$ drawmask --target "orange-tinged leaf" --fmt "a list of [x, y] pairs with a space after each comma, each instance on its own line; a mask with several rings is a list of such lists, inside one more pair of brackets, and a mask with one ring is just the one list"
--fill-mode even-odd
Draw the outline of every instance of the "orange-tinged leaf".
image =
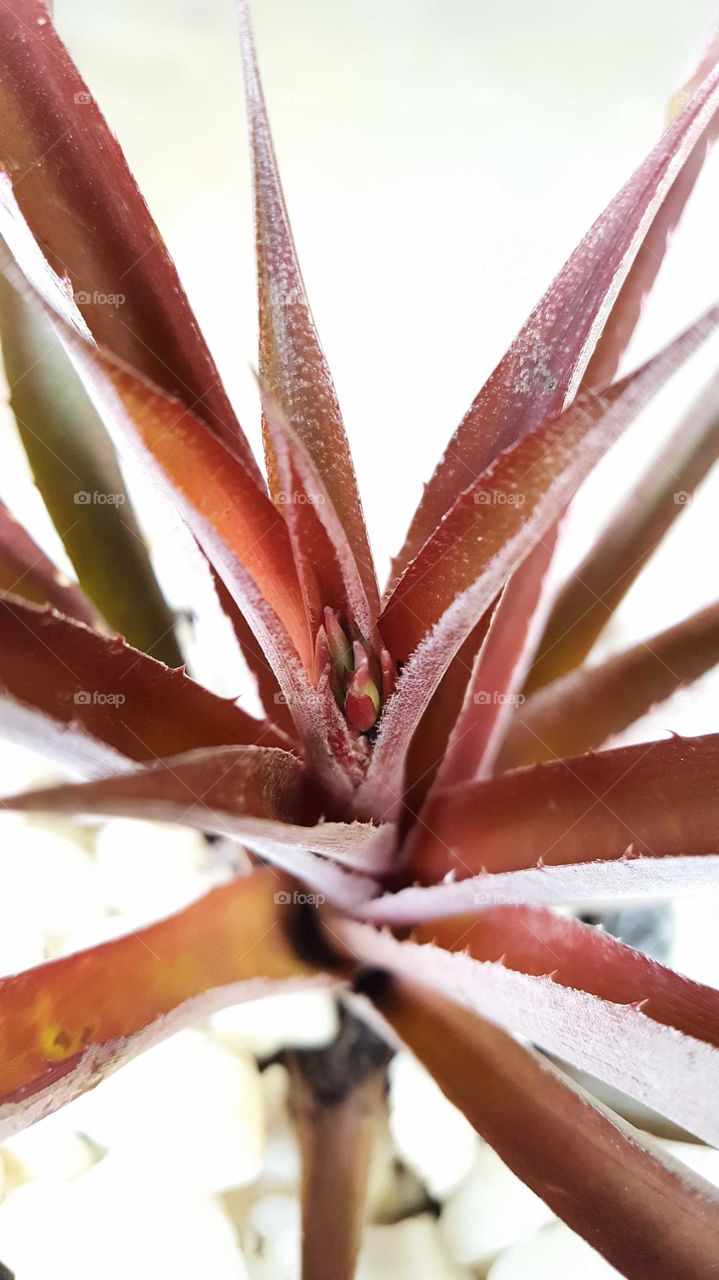
[[[323, 483], [353, 551], [362, 584], [375, 618], [379, 607], [378, 588], [350, 451], [333, 382], [314, 324], [297, 258], [278, 172], [245, 0], [240, 0], [239, 13], [253, 161], [260, 331], [260, 375], [307, 451]], [[281, 491], [275, 441], [265, 416], [265, 445], [271, 490], [276, 499]]]
[[49, 319], [0, 272], [0, 332], [2, 339], [2, 357], [10, 393], [10, 404], [34, 480], [83, 589], [111, 630], [123, 635], [133, 645], [173, 667], [183, 663], [174, 630], [175, 619], [155, 579], [150, 557], [107, 432], [61, 345]]
[[[56, 302], [62, 298], [67, 319], [81, 315], [93, 338], [197, 413], [242, 459], [259, 482], [259, 474], [184, 293], [172, 261], [116, 141], [55, 30], [43, 0], [15, 0], [0, 7], [0, 201], [3, 233], [23, 270], [43, 292], [54, 274]], [[24, 220], [32, 235], [23, 234], [19, 223]]]
[[538, 690], [516, 709], [499, 757], [498, 769], [508, 769], [535, 762], [577, 755], [601, 746], [681, 688], [702, 676], [719, 662], [719, 604], [713, 604], [665, 631], [588, 669], [580, 668]]
[[291, 883], [269, 870], [262, 869], [215, 889], [184, 910], [131, 934], [0, 981], [0, 1135], [6, 1136], [31, 1123], [91, 1087], [144, 1048], [219, 1007], [314, 980], [317, 971], [298, 957], [287, 935], [293, 893]]

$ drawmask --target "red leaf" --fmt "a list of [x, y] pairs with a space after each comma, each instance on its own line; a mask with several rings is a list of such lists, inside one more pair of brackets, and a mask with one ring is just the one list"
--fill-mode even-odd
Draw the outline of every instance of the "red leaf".
[[[610, 329], [602, 357], [603, 373], [598, 359], [591, 386], [608, 379], [637, 318], [636, 301], [650, 285], [655, 269], [653, 254], [661, 255], [670, 226], [676, 221], [694, 182], [719, 100], [719, 71], [712, 71], [651, 152], [592, 227], [558, 275], [465, 415], [425, 491], [395, 566], [396, 576], [403, 572], [471, 479], [479, 476], [503, 450], [566, 406], [576, 393], [598, 339], [618, 299], [620, 304], [616, 331]], [[620, 291], [643, 243], [648, 249], [624, 291]], [[667, 211], [652, 232], [653, 223], [667, 199]]]
[[218, 698], [188, 678], [182, 669], [173, 670], [127, 645], [119, 638], [111, 639], [55, 613], [8, 599], [0, 601], [0, 712], [4, 734], [90, 774], [124, 766], [129, 761], [148, 760], [200, 747], [239, 743], [281, 745], [283, 741], [267, 724], [253, 719], [228, 700]]
[[700, 1280], [714, 1280], [719, 1242], [716, 1189], [675, 1161], [625, 1123], [570, 1085], [560, 1072], [483, 1019], [469, 1019], [459, 1006], [404, 980], [381, 988], [373, 997], [384, 1018], [434, 1076], [444, 1092], [515, 1173], [629, 1280], [676, 1280], [680, 1276]]
[[[260, 375], [305, 448], [324, 485], [353, 551], [360, 577], [374, 618], [379, 610], [378, 588], [351, 457], [333, 381], [314, 325], [297, 258], [277, 168], [245, 0], [238, 5], [242, 43], [248, 116], [250, 121], [254, 178], [260, 330]], [[265, 444], [271, 491], [276, 498], [281, 490], [276, 454], [277, 441], [265, 415]]]
[[637, 413], [719, 322], [719, 307], [714, 307], [653, 359], [598, 397], [582, 396], [569, 410], [528, 434], [500, 456], [480, 480], [465, 490], [392, 592], [380, 621], [380, 629], [394, 659], [406, 662], [395, 693], [384, 713], [367, 778], [359, 794], [360, 812], [381, 816], [393, 811], [401, 796], [406, 749], [430, 697], [463, 640], [525, 555], [552, 528], [587, 475]]
[[638, 1005], [645, 1017], [719, 1048], [719, 991], [683, 977], [602, 930], [542, 908], [513, 906], [487, 909], [473, 915], [460, 916], [423, 925], [412, 934], [417, 943], [431, 942], [451, 952], [463, 951], [477, 961], [500, 962], [512, 970], [539, 977], [551, 975], [553, 981], [565, 987], [586, 992], [617, 1005]]
[[583, 905], [624, 899], [635, 900], [714, 892], [719, 881], [719, 856], [699, 856], [625, 857], [611, 861], [591, 861], [561, 865], [535, 866], [524, 870], [479, 874], [458, 881], [450, 874], [444, 882], [426, 887], [410, 887], [378, 897], [355, 913], [376, 923], [404, 926], [474, 911], [479, 907], [512, 904], [564, 904]]
[[646, 743], [513, 771], [484, 782], [465, 784], [436, 794], [427, 808], [422, 827], [416, 829], [412, 867], [424, 883], [435, 883], [451, 869], [460, 879], [484, 870], [492, 872], [621, 858], [626, 852], [635, 857], [696, 856], [719, 854], [719, 795], [715, 783], [719, 760], [719, 734]]
[[526, 684], [529, 692], [577, 667], [592, 648], [621, 601], [693, 493], [719, 457], [719, 375], [714, 378], [693, 405], [612, 518], [558, 595], [539, 647], [539, 653]]
[[[45, 293], [54, 273], [55, 301], [64, 303], [64, 313], [71, 321], [80, 313], [96, 341], [197, 413], [242, 459], [257, 481], [260, 475], [230, 405], [166, 249], [118, 145], [57, 34], [42, 0], [14, 0], [0, 8], [0, 163], [5, 175], [2, 185], [3, 232], [24, 271]], [[17, 210], [33, 234], [21, 234]]]
[[67, 579], [34, 542], [22, 526], [18, 523], [4, 504], [0, 501], [0, 593], [13, 595], [35, 604], [49, 604], [64, 614], [90, 626], [97, 625], [98, 618], [89, 602], [78, 587]]
[[534, 762], [572, 756], [600, 747], [683, 686], [697, 679], [719, 662], [719, 604], [714, 604], [667, 630], [593, 667], [579, 669], [537, 691], [517, 709], [503, 745], [498, 764], [498, 769], [508, 769]]
[[[549, 971], [537, 977], [496, 962], [475, 960], [470, 952], [447, 951], [429, 942], [399, 941], [389, 934], [371, 930], [368, 925], [332, 920], [332, 931], [354, 958], [435, 990], [509, 1031], [516, 1033], [639, 1100], [711, 1144], [719, 1142], [719, 1115], [715, 1102], [719, 1076], [719, 1050], [705, 1041], [653, 1020], [633, 1004], [610, 1000], [555, 982]], [[427, 927], [429, 937], [437, 926]]]
[[376, 626], [377, 613], [369, 605], [354, 551], [340, 522], [331, 497], [301, 439], [292, 429], [279, 405], [263, 392], [263, 407], [266, 430], [273, 444], [276, 469], [276, 501], [284, 512], [290, 534], [298, 577], [302, 586], [311, 631], [315, 636], [322, 625], [326, 606], [335, 610], [350, 621], [350, 632], [356, 630], [378, 650], [381, 646]]
[[113, 1070], [155, 1042], [220, 1007], [321, 980], [313, 968], [299, 959], [285, 932], [291, 917], [292, 884], [272, 871], [263, 869], [214, 890], [181, 912], [134, 933], [0, 981], [0, 1136], [6, 1137], [32, 1123], [98, 1083]]
[[539, 637], [548, 602], [542, 602], [543, 588], [555, 546], [557, 530], [555, 526], [533, 549], [508, 580], [493, 614], [486, 637], [478, 654], [463, 706], [450, 738], [446, 755], [437, 775], [436, 786], [441, 789], [474, 778], [481, 779], [491, 773], [517, 698], [521, 698], [521, 689]]
[[[374, 895], [376, 885], [366, 876], [389, 870], [394, 850], [394, 833], [390, 827], [381, 830], [369, 824], [321, 822], [305, 825], [317, 817], [315, 807], [309, 808], [304, 786], [306, 775], [301, 763], [286, 751], [253, 747], [229, 747], [193, 752], [152, 762], [144, 768], [82, 784], [55, 787], [3, 798], [2, 806], [14, 810], [135, 817], [181, 824], [235, 838], [258, 854], [328, 894], [335, 902], [355, 905]], [[350, 877], [341, 871], [342, 864], [358, 874]]]

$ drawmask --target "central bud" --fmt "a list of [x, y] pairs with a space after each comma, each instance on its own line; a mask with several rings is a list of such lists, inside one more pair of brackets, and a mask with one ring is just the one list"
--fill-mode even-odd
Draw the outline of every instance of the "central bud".
[[324, 608], [324, 625], [319, 628], [316, 644], [316, 666], [319, 674], [330, 664], [330, 678], [333, 694], [351, 729], [358, 733], [369, 733], [377, 722], [382, 706], [393, 692], [396, 679], [395, 666], [387, 650], [382, 649], [378, 655], [363, 639], [350, 639], [338, 613], [334, 609]]

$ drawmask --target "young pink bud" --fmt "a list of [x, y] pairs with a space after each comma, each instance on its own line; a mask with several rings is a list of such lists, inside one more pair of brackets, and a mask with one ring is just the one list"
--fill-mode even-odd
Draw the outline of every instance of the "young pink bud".
[[353, 663], [351, 643], [341, 625], [336, 611], [325, 606], [324, 613], [324, 629], [326, 633], [330, 654], [335, 672], [340, 679], [347, 672], [352, 670]]
[[348, 681], [345, 703], [345, 716], [349, 726], [357, 732], [368, 732], [374, 725], [378, 717], [381, 705], [380, 693], [370, 671], [370, 662], [362, 645], [358, 642], [353, 642], [354, 670]]

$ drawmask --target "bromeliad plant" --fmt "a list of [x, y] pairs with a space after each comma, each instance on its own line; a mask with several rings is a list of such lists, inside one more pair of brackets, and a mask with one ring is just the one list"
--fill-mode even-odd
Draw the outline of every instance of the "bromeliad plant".
[[[9, 809], [166, 819], [232, 837], [250, 853], [235, 878], [176, 914], [136, 933], [0, 981], [0, 1131], [6, 1136], [66, 1102], [159, 1038], [212, 1009], [270, 991], [324, 984], [336, 989], [346, 1010], [339, 1042], [292, 1064], [304, 1167], [303, 1274], [340, 1280], [353, 1275], [373, 1114], [381, 1104], [385, 1043], [405, 1042], [513, 1170], [628, 1278], [716, 1277], [719, 1254], [718, 1194], [577, 1086], [542, 1051], [613, 1085], [709, 1143], [719, 1140], [719, 996], [552, 906], [719, 884], [719, 734], [606, 749], [608, 740], [719, 659], [719, 604], [589, 670], [582, 665], [607, 620], [678, 511], [675, 493], [694, 489], [719, 454], [719, 381], [704, 390], [579, 569], [555, 591], [549, 571], [563, 516], [590, 471], [653, 395], [718, 326], [717, 305], [639, 369], [614, 377], [671, 232], [694, 185], [719, 112], [719, 75], [710, 44], [663, 137], [576, 249], [466, 414], [425, 491], [381, 599], [339, 408], [307, 303], [278, 177], [246, 14], [241, 19], [255, 186], [266, 483], [230, 406], [161, 239], [119, 149], [39, 0], [10, 0], [0, 8], [0, 155], [4, 233], [16, 259], [2, 288], [2, 343], [13, 406], [37, 482], [76, 570], [79, 586], [68, 585], [5, 510], [0, 513], [0, 680], [5, 733], [55, 755], [91, 779], [6, 799]], [[261, 722], [184, 674], [171, 620], [143, 551], [106, 431], [136, 454], [183, 518], [214, 581], [267, 711]], [[115, 503], [77, 501], [98, 492], [115, 495]]]

